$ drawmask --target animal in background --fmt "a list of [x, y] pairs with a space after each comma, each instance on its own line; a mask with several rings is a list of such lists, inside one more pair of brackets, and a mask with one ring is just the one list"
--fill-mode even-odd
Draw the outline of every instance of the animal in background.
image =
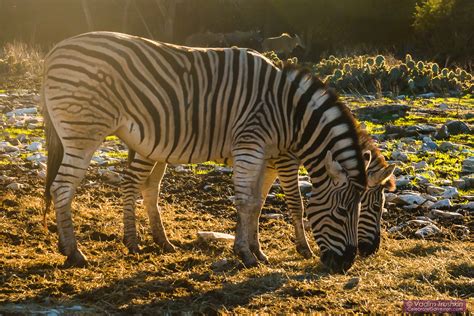
[[270, 37], [263, 40], [262, 45], [262, 51], [273, 51], [278, 54], [288, 57], [292, 53], [294, 49], [298, 46], [302, 47], [304, 49], [305, 47], [300, 37], [296, 33], [294, 38], [287, 33], [284, 33], [277, 37]]

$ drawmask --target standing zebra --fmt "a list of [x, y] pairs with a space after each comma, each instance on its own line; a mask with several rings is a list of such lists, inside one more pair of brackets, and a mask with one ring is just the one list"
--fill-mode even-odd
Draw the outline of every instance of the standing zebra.
[[[321, 261], [333, 272], [345, 271], [353, 264], [357, 247], [357, 227], [361, 196], [367, 185], [365, 169], [354, 120], [348, 109], [318, 80], [305, 71], [290, 66], [280, 71], [258, 52], [236, 48], [211, 49], [183, 47], [112, 32], [92, 32], [62, 41], [46, 56], [42, 92], [48, 151], [48, 170], [46, 182], [46, 206], [54, 202], [59, 238], [59, 250], [67, 257], [65, 266], [83, 266], [88, 262], [77, 246], [71, 215], [71, 202], [93, 154], [108, 134], [118, 135], [135, 153], [136, 164], [131, 166], [125, 193], [132, 200], [139, 190], [152, 191], [152, 181], [146, 181], [154, 163], [186, 163], [231, 158], [234, 166], [235, 202], [238, 214], [234, 252], [240, 256], [246, 266], [256, 265], [260, 253], [250, 245], [261, 204], [262, 177], [267, 161], [287, 155], [301, 162], [309, 172], [313, 186], [307, 213], [316, 240], [321, 250]], [[158, 220], [157, 208], [150, 208], [151, 219]]]

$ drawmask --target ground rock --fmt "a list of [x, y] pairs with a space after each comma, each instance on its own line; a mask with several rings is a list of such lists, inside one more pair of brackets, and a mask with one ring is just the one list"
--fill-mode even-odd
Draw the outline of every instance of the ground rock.
[[42, 149], [42, 143], [38, 142], [35, 142], [31, 143], [31, 144], [27, 146], [27, 150], [32, 151], [38, 151]]
[[415, 232], [415, 236], [416, 236], [420, 238], [424, 238], [436, 235], [437, 234], [441, 233], [441, 231], [437, 226], [433, 224], [430, 224], [420, 229]]
[[462, 214], [454, 212], [442, 211], [443, 210], [432, 209], [429, 214], [430, 217], [435, 218], [457, 219], [462, 219], [464, 216]]
[[439, 140], [446, 139], [450, 137], [448, 129], [446, 125], [442, 125], [437, 131], [434, 137]]
[[432, 204], [430, 208], [433, 209], [446, 209], [451, 207], [452, 205], [450, 200], [448, 199], [444, 199], [442, 200], [435, 202], [437, 203]]
[[306, 194], [312, 191], [312, 186], [311, 182], [307, 181], [303, 181], [299, 180], [298, 183], [300, 190], [302, 194]]
[[472, 157], [469, 157], [462, 162], [462, 173], [474, 173], [474, 156], [470, 156]]
[[467, 134], [468, 134], [472, 131], [471, 130], [467, 124], [461, 121], [455, 120], [454, 121], [450, 121], [445, 124], [447, 128], [450, 135]]
[[121, 182], [122, 180], [122, 179], [119, 173], [109, 170], [105, 169], [107, 170], [99, 170], [99, 173], [104, 180], [106, 182], [110, 184], [117, 184]]
[[442, 195], [445, 191], [445, 189], [438, 186], [432, 185], [431, 185], [426, 188], [426, 192], [431, 195]]
[[199, 239], [206, 241], [234, 241], [235, 237], [234, 236], [229, 234], [216, 232], [206, 231], [199, 231], [197, 234]]
[[26, 185], [24, 184], [19, 183], [15, 182], [13, 182], [6, 186], [7, 189], [10, 189], [15, 191], [26, 188]]
[[450, 186], [446, 187], [444, 187], [445, 191], [442, 194], [443, 197], [449, 199], [455, 198], [459, 197], [459, 193], [457, 189], [457, 188]]
[[440, 144], [439, 149], [441, 151], [446, 152], [454, 149], [455, 147], [455, 145], [451, 142], [444, 142]]
[[402, 194], [397, 196], [397, 197], [393, 202], [399, 205], [414, 205], [412, 204], [420, 205], [426, 201], [426, 198], [422, 197], [420, 194], [414, 193], [409, 193], [405, 194]]

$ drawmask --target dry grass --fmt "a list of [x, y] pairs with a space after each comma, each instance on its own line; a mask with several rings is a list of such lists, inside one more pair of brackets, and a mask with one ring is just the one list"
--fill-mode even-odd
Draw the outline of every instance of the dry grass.
[[[42, 193], [40, 189], [30, 189], [19, 195], [1, 190], [0, 207], [0, 290], [0, 311], [12, 311], [13, 304], [23, 304], [38, 311], [39, 306], [78, 305], [90, 308], [89, 311], [147, 313], [192, 311], [205, 313], [226, 312], [238, 313], [261, 312], [271, 313], [329, 311], [338, 313], [351, 312], [400, 312], [403, 299], [468, 299], [468, 309], [473, 312], [474, 275], [473, 246], [471, 242], [450, 241], [394, 240], [384, 235], [382, 248], [376, 256], [368, 259], [359, 259], [347, 275], [329, 275], [321, 266], [319, 259], [304, 260], [297, 254], [292, 242], [292, 228], [288, 221], [263, 219], [261, 224], [263, 249], [270, 257], [271, 264], [245, 270], [233, 254], [231, 244], [223, 243], [206, 243], [195, 240], [198, 229], [233, 233], [235, 222], [233, 208], [227, 199], [230, 176], [176, 174], [171, 172], [166, 174], [162, 205], [165, 223], [171, 239], [180, 249], [174, 254], [164, 254], [152, 243], [144, 213], [141, 206], [139, 210], [139, 230], [143, 240], [143, 254], [129, 255], [120, 240], [122, 224], [118, 195], [113, 188], [98, 184], [94, 189], [82, 187], [74, 204], [76, 230], [81, 247], [92, 263], [87, 269], [61, 269], [63, 258], [56, 249], [55, 223], [50, 219], [48, 232], [41, 227]], [[222, 180], [211, 192], [202, 194], [202, 184]], [[345, 289], [346, 282], [355, 277], [360, 278], [359, 285], [353, 289]], [[31, 178], [30, 188], [39, 188], [41, 184]], [[271, 212], [280, 212], [280, 206], [272, 205]], [[219, 266], [214, 263], [224, 259], [228, 262]], [[94, 180], [93, 174], [87, 180]]]
[[5, 44], [0, 50], [0, 89], [11, 90], [23, 89], [30, 90], [35, 90], [39, 87], [43, 64], [43, 51], [37, 46], [33, 46], [22, 42], [14, 41]]

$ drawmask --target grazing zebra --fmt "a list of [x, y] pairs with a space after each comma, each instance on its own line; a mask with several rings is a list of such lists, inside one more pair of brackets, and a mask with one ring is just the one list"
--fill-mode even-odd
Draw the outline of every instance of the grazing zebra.
[[[367, 169], [368, 185], [361, 198], [361, 208], [358, 226], [358, 244], [359, 254], [363, 256], [369, 256], [378, 250], [380, 242], [380, 224], [384, 203], [384, 188], [391, 190], [395, 188], [394, 179], [392, 175], [395, 165], [388, 165], [384, 157], [364, 130], [359, 130], [359, 140], [362, 146]], [[304, 207], [302, 202], [298, 183], [299, 161], [287, 156], [282, 156], [278, 160], [268, 161], [262, 183], [262, 206], [271, 187], [277, 177], [285, 194], [285, 197], [295, 231], [295, 240], [297, 252], [306, 258], [311, 258], [313, 254], [306, 238], [303, 222]], [[161, 172], [150, 174], [148, 181], [154, 181], [155, 189], [152, 196], [144, 195], [145, 206], [147, 210], [157, 205], [160, 182], [165, 170], [165, 166], [156, 167], [161, 163], [157, 163], [155, 167]], [[157, 243], [170, 250], [174, 249], [167, 239], [160, 220], [158, 220], [158, 226], [152, 227], [152, 236], [165, 236], [160, 239], [154, 238]], [[126, 235], [132, 234], [136, 237], [135, 218], [133, 205], [127, 205], [126, 209], [130, 210], [128, 223], [124, 226]], [[255, 226], [257, 230], [251, 235], [250, 246], [260, 254], [259, 260], [266, 261], [266, 257], [261, 251], [258, 236], [258, 222]], [[139, 248], [135, 237], [132, 244], [126, 246], [133, 251]], [[134, 153], [130, 152], [129, 157], [133, 157]], [[258, 220], [259, 214], [253, 219]]]
[[358, 227], [358, 246], [359, 254], [363, 256], [368, 256], [375, 253], [378, 249], [380, 244], [380, 229], [381, 217], [385, 202], [384, 189], [391, 191], [395, 189], [395, 184], [393, 174], [395, 168], [395, 164], [388, 165], [383, 156], [367, 134], [364, 132], [359, 134], [359, 138], [362, 148], [371, 152], [371, 159], [367, 169], [368, 186], [361, 198], [361, 210]]
[[[365, 168], [354, 120], [350, 112], [322, 82], [312, 77], [308, 71], [289, 66], [281, 70], [272, 65], [270, 61], [255, 51], [236, 48], [192, 48], [163, 43], [123, 34], [108, 32], [93, 32], [67, 39], [56, 45], [45, 59], [42, 93], [48, 152], [48, 168], [45, 193], [47, 209], [54, 202], [59, 239], [59, 250], [67, 257], [65, 266], [83, 266], [88, 262], [77, 246], [71, 215], [71, 202], [93, 154], [107, 135], [117, 135], [136, 153], [127, 176], [126, 196], [133, 201], [141, 188], [151, 199], [156, 181], [147, 181], [155, 162], [160, 162], [155, 174], [159, 174], [166, 163], [188, 163], [231, 158], [234, 168], [235, 203], [238, 214], [234, 252], [239, 255], [246, 266], [256, 265], [262, 254], [251, 246], [250, 237], [256, 230], [261, 203], [262, 178], [267, 161], [285, 156], [301, 162], [309, 172], [313, 186], [307, 212], [314, 236], [321, 250], [321, 261], [333, 272], [345, 271], [353, 264], [357, 249], [357, 226], [360, 208], [360, 198], [367, 185]], [[159, 219], [158, 208], [150, 206], [148, 213], [153, 221]], [[163, 235], [155, 238], [164, 245]]]

